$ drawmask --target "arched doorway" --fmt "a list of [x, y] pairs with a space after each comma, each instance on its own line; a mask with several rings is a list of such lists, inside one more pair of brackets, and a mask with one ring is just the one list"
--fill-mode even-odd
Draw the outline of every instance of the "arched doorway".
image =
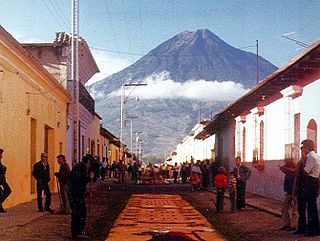
[[311, 119], [308, 124], [307, 127], [307, 139], [311, 139], [314, 143], [316, 153], [317, 151], [317, 124], [315, 120], [313, 119]]

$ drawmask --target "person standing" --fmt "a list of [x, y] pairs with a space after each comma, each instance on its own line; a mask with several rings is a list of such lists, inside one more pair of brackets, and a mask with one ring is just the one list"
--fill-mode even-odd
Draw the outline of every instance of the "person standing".
[[226, 190], [228, 186], [227, 181], [226, 170], [224, 166], [221, 166], [218, 170], [218, 174], [215, 176], [214, 181], [214, 186], [215, 186], [217, 190], [216, 201], [216, 212], [219, 213], [224, 207], [224, 198], [225, 190]]
[[231, 212], [235, 212], [236, 210], [236, 179], [233, 171], [229, 173], [229, 192], [230, 202]]
[[242, 164], [241, 159], [238, 155], [235, 160], [236, 162], [236, 166], [233, 170], [236, 178], [237, 183], [237, 192], [236, 199], [237, 209], [239, 210], [243, 208], [245, 208], [245, 199], [246, 185], [246, 181], [250, 178], [251, 174], [251, 170], [247, 167], [243, 165]]
[[174, 184], [177, 184], [178, 182], [178, 178], [179, 168], [177, 162], [176, 162], [172, 169], [173, 171]]
[[87, 218], [87, 212], [85, 202], [86, 187], [91, 178], [93, 178], [94, 174], [92, 171], [89, 175], [90, 163], [88, 156], [84, 156], [81, 162], [77, 163], [73, 168], [70, 174], [69, 191], [68, 196], [71, 209], [71, 232], [73, 239], [80, 235], [84, 235], [86, 216]]
[[[52, 212], [54, 211], [50, 208], [51, 204], [51, 194], [49, 186], [50, 178], [50, 169], [47, 158], [49, 158], [48, 157], [47, 153], [43, 152], [42, 154], [41, 152], [41, 160], [35, 163], [33, 167], [33, 171], [32, 174], [36, 180], [37, 181], [36, 185], [37, 193], [37, 197], [38, 209], [40, 212], [45, 211]], [[42, 192], [44, 192], [46, 198], [45, 199], [45, 205], [43, 209], [42, 198]]]
[[63, 155], [59, 155], [56, 157], [59, 165], [60, 165], [59, 172], [55, 172], [54, 174], [57, 178], [59, 183], [60, 188], [61, 204], [61, 213], [64, 214], [70, 214], [70, 208], [68, 200], [69, 179], [70, 177], [70, 168], [66, 161], [65, 156]]
[[[320, 234], [319, 225], [319, 221], [317, 205], [317, 198], [319, 186], [320, 164], [320, 156], [314, 152], [314, 143], [311, 139], [307, 139], [301, 142], [301, 152], [302, 160], [300, 164], [298, 169], [299, 185], [297, 193], [298, 195], [298, 214], [299, 212], [298, 226], [297, 230], [294, 234], [304, 234], [309, 237], [317, 236]], [[307, 210], [308, 219], [306, 219], [306, 208]]]
[[118, 172], [119, 183], [124, 183], [125, 175], [126, 171], [126, 167], [122, 160], [119, 160], [119, 162], [117, 166]]
[[2, 158], [4, 150], [0, 148], [0, 186], [2, 186], [2, 191], [0, 191], [1, 195], [0, 196], [0, 213], [4, 213], [7, 211], [5, 210], [4, 209], [2, 203], [3, 205], [3, 203], [11, 193], [12, 192], [10, 187], [6, 181], [6, 172], [7, 168], [3, 165], [2, 160]]
[[284, 182], [284, 186], [285, 198], [282, 205], [282, 209], [281, 211], [284, 224], [279, 230], [293, 231], [296, 229], [297, 213], [297, 201], [296, 197], [293, 192], [295, 179], [295, 164], [293, 160], [294, 159], [286, 159], [284, 165], [280, 166], [279, 167], [281, 171], [285, 174]]

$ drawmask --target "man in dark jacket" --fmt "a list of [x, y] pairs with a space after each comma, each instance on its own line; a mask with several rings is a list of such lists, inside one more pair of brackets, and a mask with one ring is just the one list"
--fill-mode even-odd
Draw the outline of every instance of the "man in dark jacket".
[[[50, 208], [51, 204], [51, 194], [50, 189], [48, 184], [50, 181], [50, 168], [47, 160], [48, 156], [47, 153], [41, 153], [41, 160], [34, 164], [32, 173], [37, 182], [36, 185], [37, 189], [37, 193], [38, 209], [41, 213], [44, 209], [44, 211], [52, 212], [54, 211]], [[45, 205], [43, 210], [42, 198], [42, 194], [43, 190], [46, 197], [45, 200]]]
[[90, 181], [90, 177], [93, 177], [93, 173], [89, 175], [90, 164], [89, 159], [86, 155], [82, 158], [82, 162], [77, 163], [73, 168], [70, 174], [69, 191], [69, 201], [71, 209], [71, 232], [73, 239], [80, 235], [84, 235], [85, 223], [87, 214], [85, 202], [86, 186], [89, 181]]
[[2, 204], [11, 193], [12, 192], [7, 182], [6, 181], [6, 172], [7, 168], [3, 165], [2, 160], [2, 155], [4, 151], [3, 149], [0, 149], [0, 188], [2, 189], [0, 192], [0, 213], [4, 213], [6, 212], [3, 207]]
[[61, 213], [64, 214], [70, 214], [70, 208], [68, 200], [69, 179], [70, 177], [70, 168], [66, 161], [65, 156], [63, 155], [58, 155], [57, 157], [57, 161], [59, 164], [60, 165], [59, 172], [55, 172], [54, 174], [58, 179], [59, 184], [60, 188], [61, 206]]
[[233, 171], [235, 175], [236, 181], [237, 181], [236, 186], [237, 191], [236, 198], [237, 209], [239, 210], [243, 208], [245, 208], [246, 203], [245, 202], [246, 182], [250, 177], [251, 175], [251, 170], [247, 167], [243, 165], [242, 164], [240, 156], [236, 157], [236, 166]]
[[293, 192], [295, 179], [295, 164], [293, 159], [285, 159], [285, 164], [281, 166], [279, 166], [280, 170], [285, 174], [284, 182], [284, 186], [285, 198], [282, 205], [282, 211], [281, 209], [283, 223], [285, 224], [279, 229], [281, 230], [294, 231], [296, 228], [297, 221], [298, 217], [297, 212], [297, 198], [294, 194]]

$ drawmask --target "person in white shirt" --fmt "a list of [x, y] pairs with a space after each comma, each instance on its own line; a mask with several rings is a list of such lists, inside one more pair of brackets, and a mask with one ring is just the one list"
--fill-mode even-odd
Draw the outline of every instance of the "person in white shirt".
[[[319, 219], [317, 205], [317, 199], [319, 186], [320, 164], [320, 156], [314, 152], [314, 143], [311, 139], [307, 139], [301, 142], [301, 146], [302, 164], [303, 170], [301, 170], [302, 182], [302, 187], [298, 193], [298, 214], [299, 212], [298, 228], [295, 234], [304, 234], [309, 237], [317, 236], [320, 234], [319, 225]], [[306, 219], [306, 207], [307, 209], [307, 213], [308, 219]]]

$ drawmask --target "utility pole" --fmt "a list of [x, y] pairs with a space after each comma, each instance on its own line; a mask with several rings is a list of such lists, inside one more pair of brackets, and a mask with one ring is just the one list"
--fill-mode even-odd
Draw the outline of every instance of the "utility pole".
[[137, 131], [135, 132], [136, 134], [136, 156], [138, 159], [138, 153], [139, 153], [138, 148], [139, 144], [138, 146], [139, 142], [139, 138], [140, 139], [138, 134], [142, 133], [142, 131]]
[[79, 30], [79, 0], [72, 0], [71, 18], [72, 16], [72, 30], [71, 53], [71, 76], [73, 88], [72, 87], [73, 93], [73, 150], [72, 155], [73, 153], [72, 160], [74, 166], [79, 160], [79, 105], [79, 69], [78, 52], [79, 44], [78, 46]]
[[132, 155], [133, 152], [133, 119], [137, 119], [139, 117], [137, 116], [126, 116], [126, 118], [130, 119], [131, 126], [130, 131], [130, 151]]
[[120, 156], [120, 160], [123, 160], [123, 132], [124, 120], [123, 115], [125, 111], [125, 103], [126, 99], [130, 96], [125, 97], [125, 87], [130, 87], [145, 86], [148, 84], [146, 83], [125, 83], [121, 85], [121, 89], [120, 104], [120, 148], [119, 146], [120, 152], [119, 150]]
[[259, 80], [259, 47], [258, 40], [256, 40], [256, 84], [258, 84]]

